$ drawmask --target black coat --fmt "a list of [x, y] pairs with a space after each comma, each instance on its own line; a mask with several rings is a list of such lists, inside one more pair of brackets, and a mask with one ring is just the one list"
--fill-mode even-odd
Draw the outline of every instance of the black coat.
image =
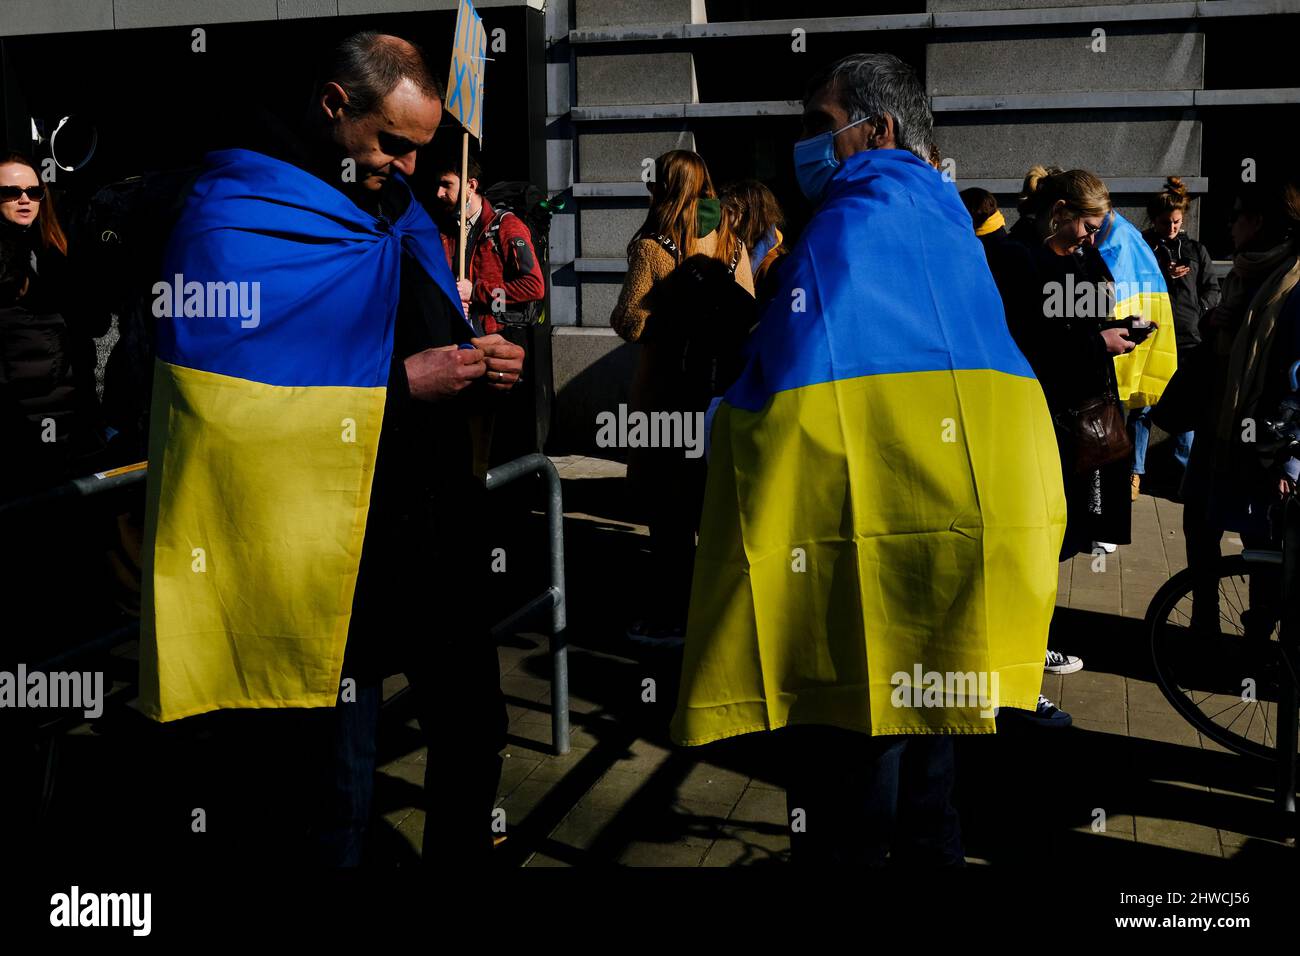
[[[1074, 473], [1062, 427], [1073, 408], [1116, 387], [1113, 359], [1107, 352], [1098, 326], [1104, 317], [1088, 315], [1051, 315], [1057, 304], [1072, 305], [1073, 300], [1063, 291], [1108, 279], [1107, 269], [1093, 246], [1084, 247], [1078, 255], [1057, 256], [1026, 227], [1017, 240], [1015, 230], [990, 265], [1002, 294], [1009, 329], [1037, 376], [1057, 428], [1069, 520], [1061, 558], [1090, 550], [1093, 540], [1126, 545], [1130, 540], [1131, 503], [1129, 485], [1131, 458], [1082, 475]], [[1062, 290], [1054, 301], [1053, 287]]]
[[94, 287], [85, 281], [79, 270], [74, 270], [69, 260], [57, 248], [43, 246], [38, 226], [19, 227], [5, 220], [0, 220], [0, 234], [19, 243], [29, 257], [29, 286], [23, 302], [25, 307], [36, 313], [61, 315], [66, 326], [68, 355], [79, 390], [89, 395], [95, 395], [97, 356], [95, 338], [105, 335], [111, 327], [111, 312], [100, 303]]
[[[404, 359], [426, 349], [467, 342], [472, 334], [462, 315], [412, 256], [401, 256], [400, 290], [389, 379], [345, 660], [345, 673], [360, 677], [384, 676], [402, 669], [420, 669], [437, 644], [468, 639], [488, 643], [483, 630], [494, 621], [473, 595], [482, 592], [493, 539], [482, 524], [487, 508], [484, 485], [475, 477], [471, 416], [497, 409], [502, 394], [487, 388], [486, 378], [472, 384], [455, 399], [429, 402], [411, 398]], [[243, 145], [293, 164], [336, 184], [338, 167], [316, 165], [317, 154], [295, 129], [264, 111], [244, 137]], [[374, 197], [367, 211], [396, 222], [414, 199], [407, 187], [391, 179]]]
[[[1180, 353], [1200, 343], [1199, 322], [1206, 311], [1218, 304], [1220, 296], [1219, 283], [1212, 270], [1212, 260], [1206, 247], [1182, 233], [1173, 239], [1158, 239], [1150, 229], [1142, 234], [1155, 254], [1167, 284], [1175, 325], [1177, 347]], [[1173, 279], [1170, 274], [1174, 262], [1184, 262], [1191, 270], [1180, 279]]]
[[83, 471], [93, 471], [90, 458], [103, 448], [92, 401], [74, 367], [73, 339], [61, 314], [28, 309], [26, 297], [17, 304], [0, 308], [0, 444], [6, 455], [6, 469], [0, 480], [4, 494], [16, 494], [75, 476], [80, 462], [87, 462]]

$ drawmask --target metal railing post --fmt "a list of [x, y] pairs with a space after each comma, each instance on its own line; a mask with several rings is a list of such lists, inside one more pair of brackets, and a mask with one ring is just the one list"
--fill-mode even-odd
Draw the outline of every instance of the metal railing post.
[[550, 606], [549, 647], [552, 665], [552, 746], [559, 755], [570, 752], [569, 688], [566, 631], [567, 625], [564, 568], [563, 522], [564, 517], [561, 484], [558, 473], [552, 462], [543, 454], [534, 453], [511, 461], [489, 471], [484, 481], [489, 492], [528, 474], [540, 473], [547, 482], [546, 517], [550, 556], [550, 584], [547, 590], [499, 623], [491, 630], [494, 636], [506, 631], [540, 608]]

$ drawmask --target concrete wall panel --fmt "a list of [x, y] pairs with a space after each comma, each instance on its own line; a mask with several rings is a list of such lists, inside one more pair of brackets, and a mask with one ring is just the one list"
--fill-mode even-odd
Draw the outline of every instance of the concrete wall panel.
[[1203, 89], [1205, 38], [1189, 26], [1177, 32], [1119, 24], [1107, 30], [1105, 52], [1093, 52], [1089, 24], [1078, 24], [1071, 28], [965, 31], [949, 34], [927, 45], [926, 78], [928, 92], [935, 96], [1056, 92], [1196, 90]]
[[657, 129], [650, 131], [627, 131], [621, 130], [580, 132], [577, 137], [579, 160], [577, 181], [584, 183], [609, 182], [633, 182], [642, 179], [643, 161], [648, 158], [652, 159], [670, 150], [676, 149], [695, 150], [695, 135], [684, 129]]
[[692, 54], [688, 52], [663, 52], [665, 53], [582, 55], [576, 59], [577, 106], [614, 106], [618, 105], [696, 103], [698, 96]]

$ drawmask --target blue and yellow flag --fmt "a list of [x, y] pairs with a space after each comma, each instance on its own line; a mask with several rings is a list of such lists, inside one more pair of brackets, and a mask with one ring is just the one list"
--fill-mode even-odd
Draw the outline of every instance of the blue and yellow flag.
[[687, 746], [792, 724], [830, 725], [870, 734], [994, 732], [993, 706], [1036, 707], [1066, 516], [1056, 439], [1041, 388], [1007, 330], [999, 294], [955, 187], [910, 151], [873, 149], [847, 159], [832, 181], [827, 196], [783, 266], [782, 284], [750, 341], [747, 367], [714, 416], [708, 483], [697, 555], [674, 740]]
[[1115, 284], [1115, 318], [1122, 319], [1132, 316], [1140, 316], [1158, 325], [1157, 331], [1131, 352], [1114, 358], [1119, 397], [1130, 409], [1156, 405], [1177, 367], [1176, 331], [1166, 284], [1154, 254], [1138, 229], [1116, 211], [1112, 210], [1099, 238], [1097, 248]]
[[323, 707], [336, 701], [390, 370], [402, 253], [413, 255], [459, 310], [459, 300], [435, 225], [414, 198], [396, 223], [375, 219], [326, 182], [292, 165], [245, 149], [210, 153], [206, 170], [195, 182], [170, 240], [162, 281], [154, 286], [158, 334], [150, 441], [140, 673], [143, 712], [162, 722], [223, 708]]

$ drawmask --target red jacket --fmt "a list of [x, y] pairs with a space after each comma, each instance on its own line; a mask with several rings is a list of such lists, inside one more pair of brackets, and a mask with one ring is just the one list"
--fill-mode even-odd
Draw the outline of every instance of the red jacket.
[[[467, 277], [473, 284], [470, 312], [482, 315], [486, 334], [496, 332], [500, 327], [493, 317], [494, 290], [503, 289], [507, 310], [516, 304], [543, 299], [545, 290], [543, 274], [526, 225], [514, 214], [508, 213], [501, 218], [495, 242], [486, 235], [496, 216], [491, 204], [484, 197], [480, 214], [470, 232], [466, 265]], [[454, 276], [456, 274], [458, 231], [450, 230], [441, 237]]]

